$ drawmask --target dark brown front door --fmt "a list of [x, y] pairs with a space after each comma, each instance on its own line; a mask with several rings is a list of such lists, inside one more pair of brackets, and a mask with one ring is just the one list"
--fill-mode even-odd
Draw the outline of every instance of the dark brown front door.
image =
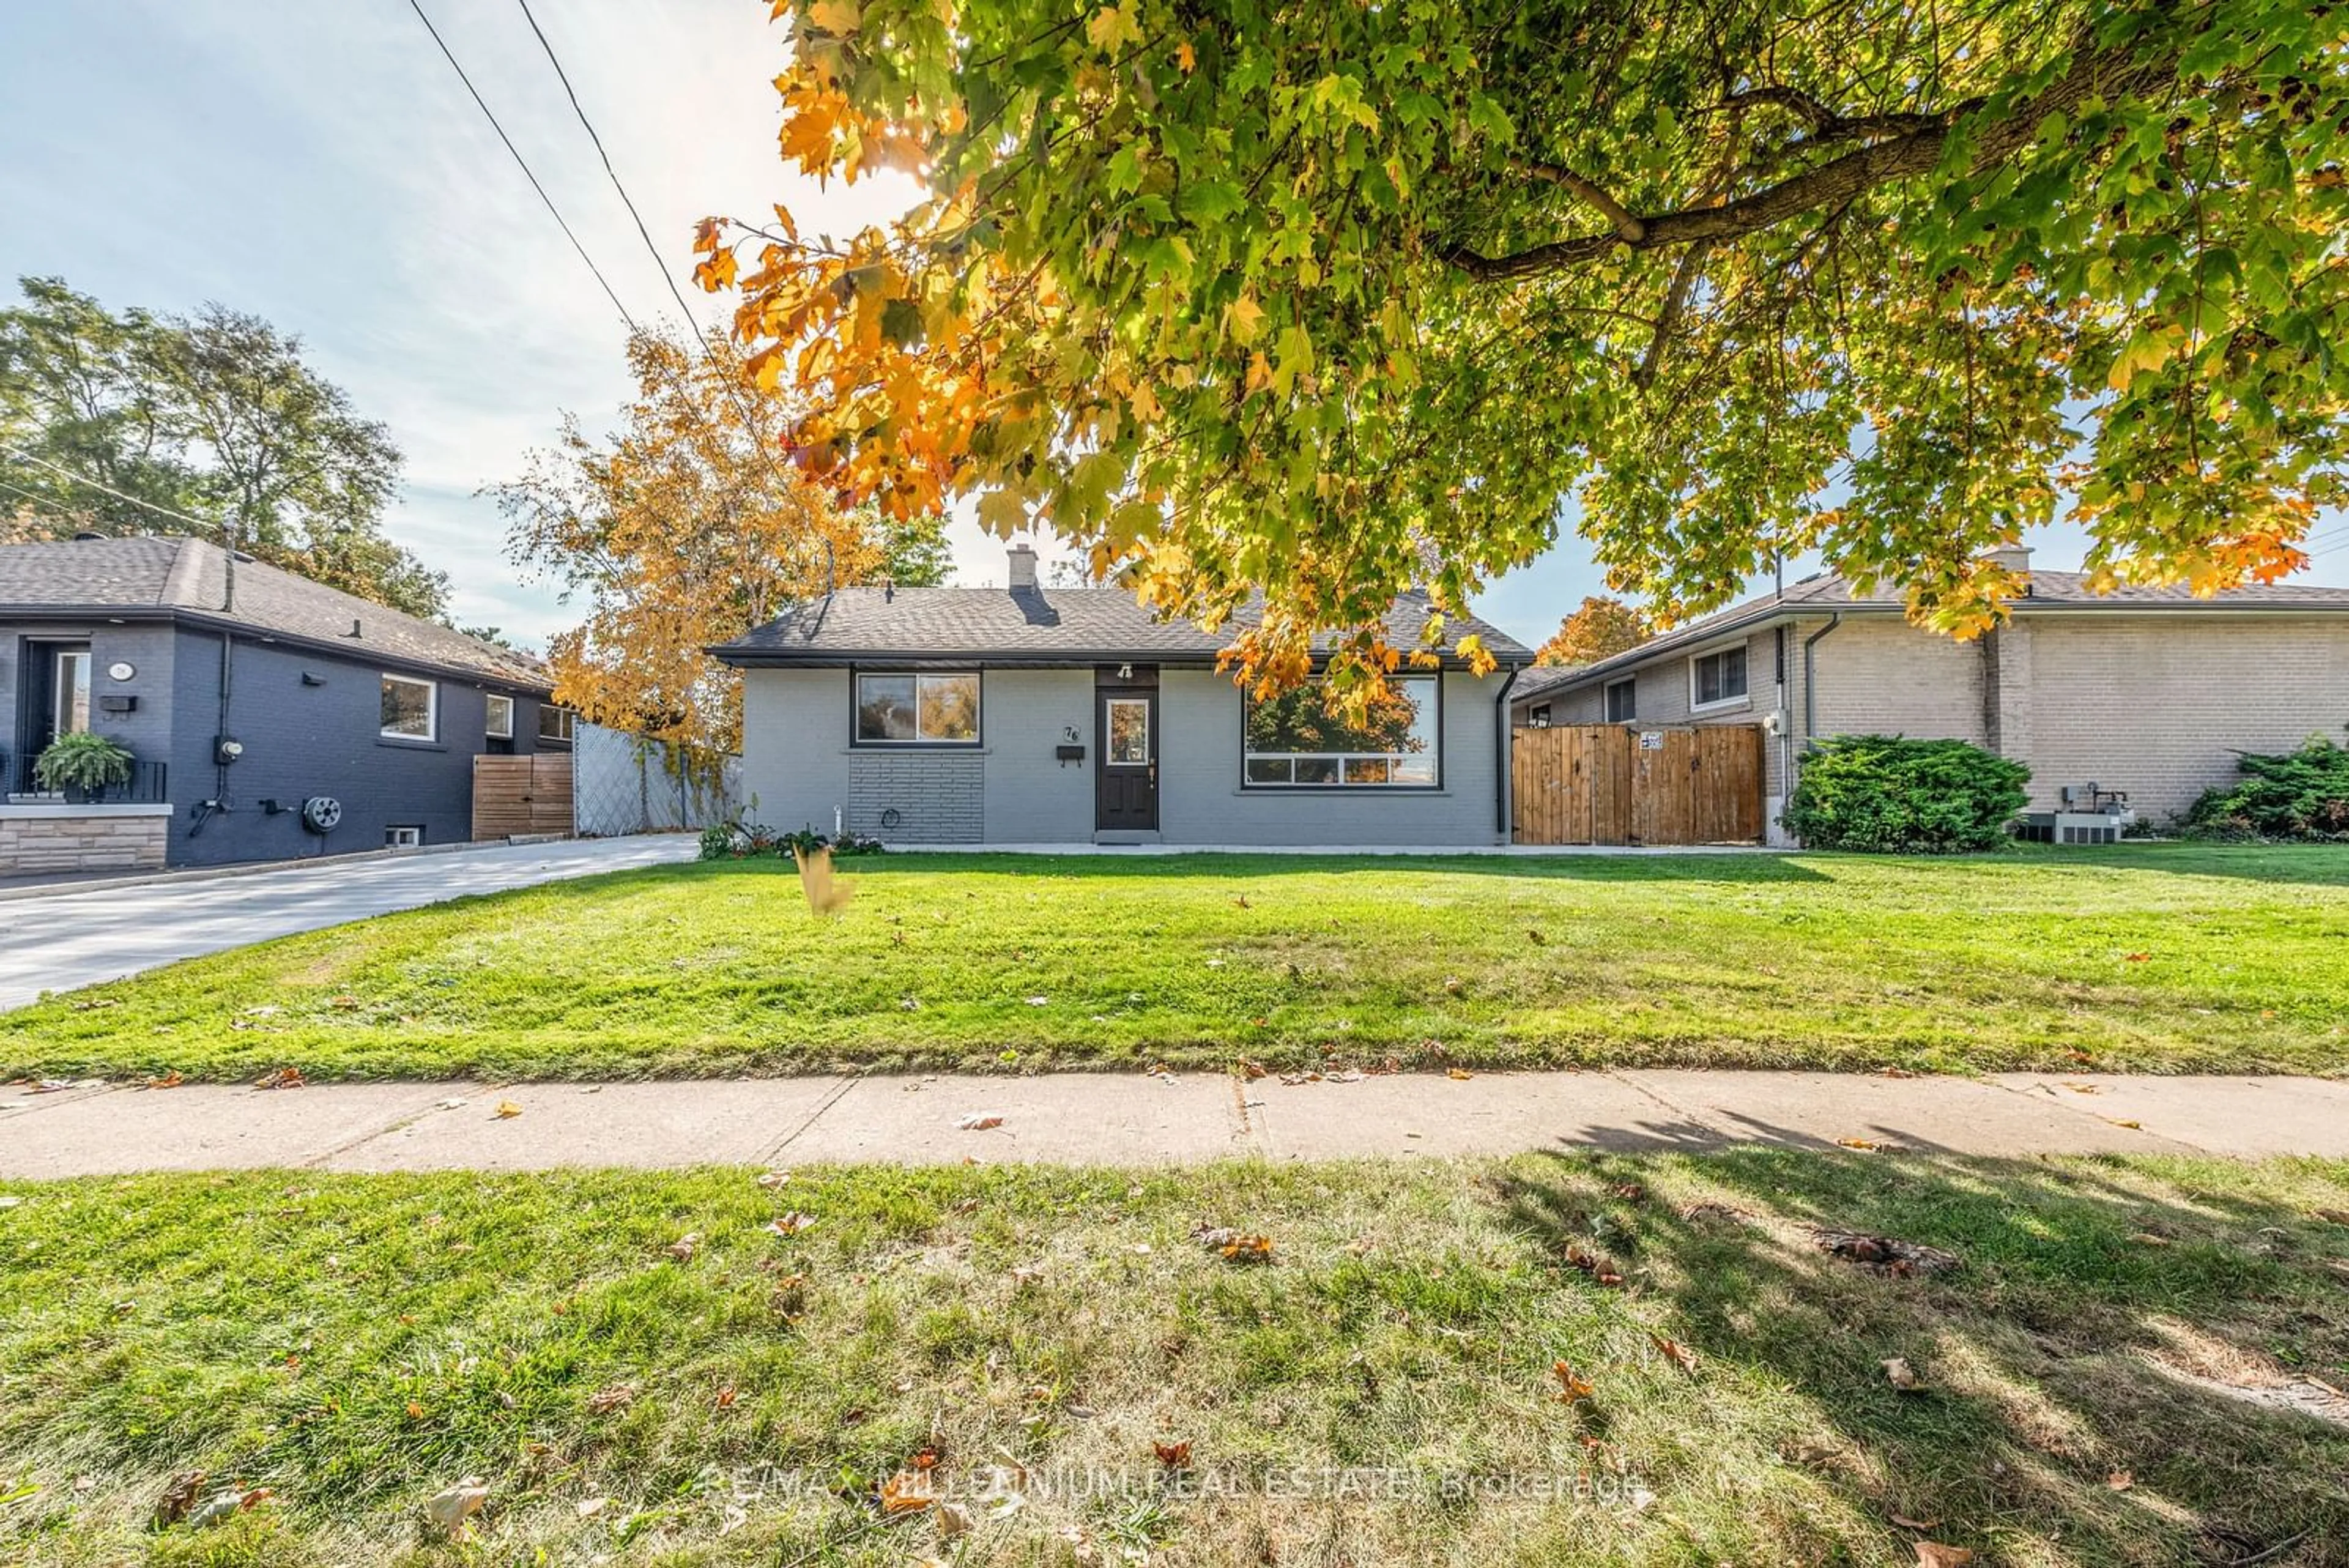
[[1155, 670], [1139, 671], [1129, 666], [1114, 671], [1103, 670], [1097, 679], [1097, 829], [1108, 831], [1152, 831], [1158, 826], [1157, 795], [1158, 728]]

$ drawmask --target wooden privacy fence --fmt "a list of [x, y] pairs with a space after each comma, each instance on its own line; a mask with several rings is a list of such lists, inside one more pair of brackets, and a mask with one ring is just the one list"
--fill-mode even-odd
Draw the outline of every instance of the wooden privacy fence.
[[573, 831], [573, 763], [568, 753], [553, 753], [530, 755], [477, 755], [473, 760], [472, 795], [472, 837], [475, 841], [501, 839], [522, 835], [570, 835]]
[[1723, 725], [1648, 730], [1621, 726], [1566, 726], [1516, 729], [1511, 741], [1514, 838], [1516, 843], [1666, 846], [1759, 841], [1764, 836], [1763, 732], [1757, 725]]

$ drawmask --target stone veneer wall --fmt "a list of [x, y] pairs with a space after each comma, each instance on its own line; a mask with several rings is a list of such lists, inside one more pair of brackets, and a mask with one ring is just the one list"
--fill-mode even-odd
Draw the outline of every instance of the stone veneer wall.
[[0, 876], [122, 869], [162, 868], [172, 809], [168, 805], [0, 805]]

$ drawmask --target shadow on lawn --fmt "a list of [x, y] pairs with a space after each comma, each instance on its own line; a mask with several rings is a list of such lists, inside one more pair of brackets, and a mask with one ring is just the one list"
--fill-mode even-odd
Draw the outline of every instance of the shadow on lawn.
[[[1932, 1521], [1931, 1539], [1977, 1548], [1983, 1562], [2057, 1560], [2068, 1563], [2349, 1564], [2349, 1426], [2227, 1395], [2217, 1385], [2275, 1380], [2280, 1364], [2337, 1386], [2349, 1372], [2349, 1294], [2328, 1271], [2349, 1233], [2279, 1203], [2178, 1190], [2114, 1164], [1965, 1160], [1936, 1156], [1822, 1158], [1744, 1147], [1692, 1162], [1721, 1206], [1671, 1210], [1637, 1190], [1644, 1162], [1614, 1155], [1526, 1157], [1491, 1184], [1496, 1202], [1550, 1251], [1601, 1250], [1639, 1289], [1671, 1302], [1674, 1334], [1700, 1353], [1784, 1380], [1820, 1414], [1819, 1451], [1788, 1456], [1881, 1517]], [[1811, 1225], [1898, 1237], [1958, 1253], [1962, 1267], [1943, 1276], [1890, 1277], [1825, 1252], [1808, 1237]], [[1893, 1355], [1910, 1361], [1927, 1390], [1897, 1392], [1880, 1364]], [[1622, 1147], [1656, 1147], [1652, 1128]]]

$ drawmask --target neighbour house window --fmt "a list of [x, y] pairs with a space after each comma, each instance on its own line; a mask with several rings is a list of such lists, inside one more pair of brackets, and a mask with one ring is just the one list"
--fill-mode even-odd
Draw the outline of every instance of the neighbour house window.
[[1637, 714], [1635, 679], [1625, 679], [1609, 684], [1604, 691], [1604, 721], [1610, 723], [1624, 723], [1635, 721]]
[[424, 843], [424, 829], [420, 825], [387, 826], [384, 841], [387, 847], [419, 847]]
[[437, 739], [437, 685], [431, 681], [386, 673], [381, 676], [380, 734], [387, 738], [430, 742]]
[[1359, 722], [1330, 710], [1319, 681], [1309, 682], [1267, 701], [1247, 700], [1244, 718], [1244, 785], [1255, 787], [1435, 786], [1439, 782], [1439, 681], [1433, 676], [1390, 678], [1388, 696], [1375, 701]]
[[514, 704], [512, 697], [490, 693], [486, 700], [487, 708], [485, 731], [488, 738], [498, 739], [512, 739], [514, 731]]
[[538, 738], [543, 742], [567, 744], [574, 741], [575, 714], [569, 710], [543, 702], [538, 712]]
[[1745, 698], [1748, 692], [1746, 649], [1742, 646], [1692, 659], [1692, 707], [1701, 708], [1731, 702]]
[[1537, 728], [1548, 727], [1552, 722], [1552, 704], [1543, 703], [1533, 706], [1529, 711], [1528, 720], [1530, 726]]
[[859, 744], [976, 744], [979, 738], [980, 677], [976, 673], [860, 673], [857, 677], [854, 740]]

